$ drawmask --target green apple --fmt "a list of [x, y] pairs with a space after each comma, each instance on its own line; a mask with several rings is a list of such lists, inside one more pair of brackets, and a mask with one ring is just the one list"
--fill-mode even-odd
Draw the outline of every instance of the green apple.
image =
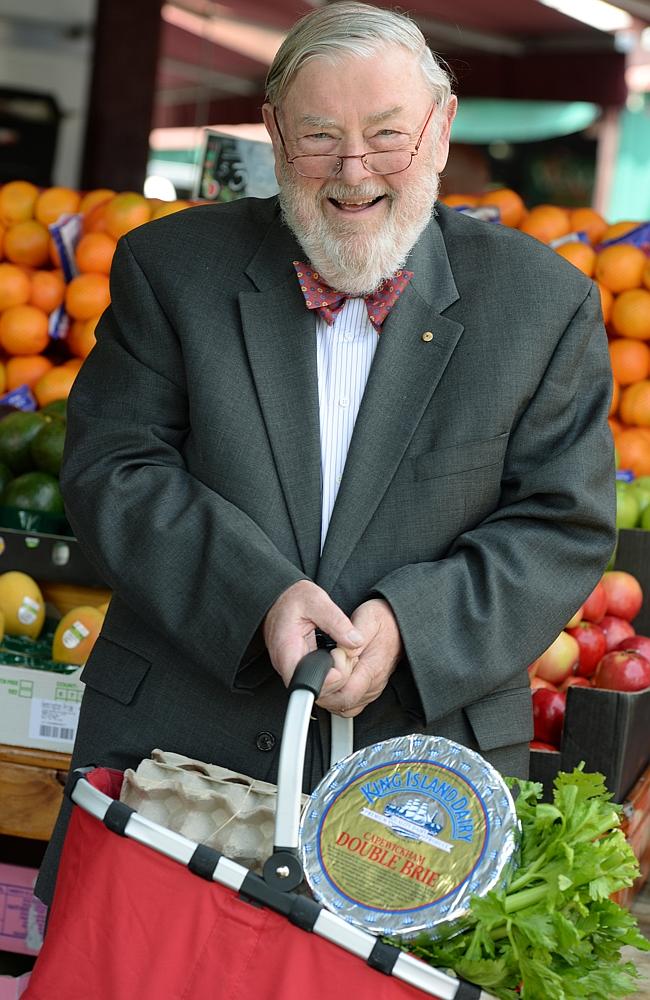
[[628, 486], [629, 489], [633, 491], [634, 495], [637, 500], [639, 508], [639, 519], [647, 507], [650, 506], [650, 480], [646, 486], [638, 480], [633, 480]]
[[636, 478], [632, 481], [632, 485], [636, 488], [637, 487], [642, 487], [646, 489], [650, 490], [650, 475], [645, 475]]
[[634, 493], [629, 484], [623, 481], [616, 482], [616, 525], [618, 529], [628, 529], [636, 527], [639, 517], [639, 503]]
[[650, 530], [650, 507], [647, 507], [642, 513], [640, 522], [639, 527], [645, 530]]

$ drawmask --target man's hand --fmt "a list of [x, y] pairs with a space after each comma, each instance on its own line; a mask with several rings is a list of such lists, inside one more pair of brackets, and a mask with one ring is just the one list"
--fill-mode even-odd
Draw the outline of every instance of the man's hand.
[[336, 664], [341, 677], [349, 674], [349, 679], [334, 691], [324, 690], [318, 700], [318, 705], [334, 713], [350, 718], [357, 716], [369, 704], [380, 696], [404, 651], [398, 626], [390, 605], [383, 599], [371, 599], [358, 607], [351, 616], [351, 621], [364, 637], [364, 641], [351, 652], [345, 649], [334, 650]]
[[356, 648], [364, 642], [364, 635], [330, 598], [326, 592], [311, 581], [303, 580], [294, 584], [281, 594], [267, 613], [263, 626], [263, 636], [273, 666], [288, 687], [297, 664], [303, 656], [316, 648], [314, 629], [319, 628], [337, 643], [337, 648], [333, 652], [335, 666], [329, 671], [322, 689], [324, 696], [331, 695], [345, 685], [357, 660]]

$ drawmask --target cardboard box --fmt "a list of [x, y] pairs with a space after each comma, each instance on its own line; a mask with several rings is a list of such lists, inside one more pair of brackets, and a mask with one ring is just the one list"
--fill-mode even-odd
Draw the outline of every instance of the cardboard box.
[[78, 722], [80, 705], [84, 686], [80, 679], [82, 668], [62, 665], [60, 670], [38, 669], [0, 662], [0, 743], [18, 746], [71, 753]]
[[606, 784], [616, 802], [622, 802], [650, 760], [649, 724], [650, 720], [650, 689], [634, 693], [620, 692], [574, 686], [568, 689], [562, 741], [559, 753], [531, 750], [530, 759], [530, 778], [545, 785], [546, 797], [550, 798], [553, 778], [558, 771], [571, 771], [583, 760], [588, 772], [600, 772], [605, 776]]
[[24, 572], [38, 580], [65, 582], [93, 587], [106, 587], [96, 570], [87, 559], [82, 551], [76, 538], [66, 535], [48, 534], [36, 531], [27, 531], [16, 528], [0, 526], [0, 571], [17, 570]]
[[0, 863], [0, 949], [30, 955], [37, 955], [42, 944], [47, 909], [43, 903], [34, 896], [33, 887], [38, 873], [36, 869]]
[[27, 988], [31, 974], [29, 971], [22, 974], [15, 976], [7, 974], [5, 975], [0, 975], [0, 1000], [19, 1000]]

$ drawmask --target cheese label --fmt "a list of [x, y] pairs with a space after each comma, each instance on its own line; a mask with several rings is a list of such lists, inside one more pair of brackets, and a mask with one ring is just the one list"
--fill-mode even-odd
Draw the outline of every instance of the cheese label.
[[442, 738], [415, 735], [386, 741], [351, 755], [330, 771], [312, 795], [302, 820], [301, 845], [306, 877], [316, 897], [326, 906], [345, 915], [351, 921], [379, 933], [407, 935], [458, 919], [468, 909], [470, 894], [494, 888], [509, 863], [516, 844], [517, 821], [511, 797], [499, 773], [474, 752]]

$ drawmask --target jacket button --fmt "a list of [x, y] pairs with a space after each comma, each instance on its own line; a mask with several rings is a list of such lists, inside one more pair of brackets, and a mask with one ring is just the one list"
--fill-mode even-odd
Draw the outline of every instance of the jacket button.
[[276, 741], [275, 735], [267, 731], [263, 731], [258, 734], [256, 738], [256, 745], [258, 750], [266, 752], [270, 751], [275, 747]]

